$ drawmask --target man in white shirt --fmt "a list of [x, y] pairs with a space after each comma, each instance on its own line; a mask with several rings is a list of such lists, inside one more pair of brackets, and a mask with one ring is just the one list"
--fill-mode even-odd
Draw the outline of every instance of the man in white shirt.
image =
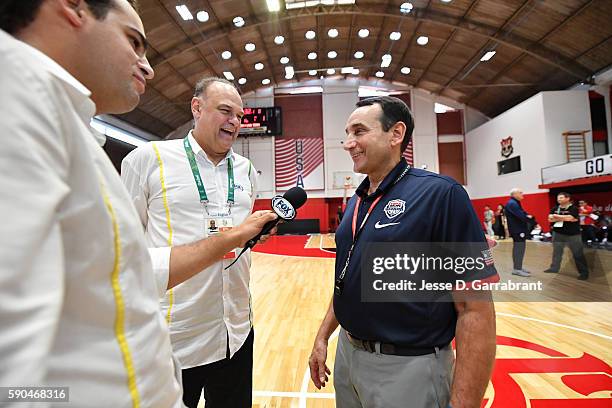
[[[216, 235], [218, 231], [240, 225], [250, 213], [256, 196], [256, 173], [250, 161], [234, 152], [232, 146], [239, 132], [241, 119], [244, 113], [241, 97], [231, 82], [218, 78], [204, 78], [196, 86], [191, 108], [194, 119], [194, 128], [182, 139], [154, 143], [135, 149], [122, 162], [122, 178], [139, 213], [149, 247], [160, 247], [179, 244]], [[227, 270], [223, 270], [235, 260], [236, 252], [231, 251], [220, 261], [167, 292], [161, 304], [169, 326], [173, 349], [183, 368], [184, 403], [189, 407], [196, 407], [203, 389], [207, 407], [250, 407], [252, 399], [253, 325], [249, 286], [250, 253], [248, 252]]]
[[[142, 407], [182, 407], [180, 381], [177, 366], [173, 361], [167, 327], [159, 312], [157, 287], [138, 216], [112, 164], [99, 146], [105, 138], [93, 132], [89, 124], [94, 113], [117, 113], [133, 110], [153, 73], [145, 56], [146, 40], [140, 18], [129, 0], [6, 0], [0, 3], [0, 140], [0, 212], [4, 217], [0, 239], [0, 386], [7, 387], [66, 387], [70, 390], [51, 392], [50, 406], [67, 400], [75, 406]], [[168, 262], [158, 265], [157, 275], [168, 274], [160, 291], [190, 276], [256, 234], [273, 215], [260, 213], [245, 224], [249, 227], [193, 244], [166, 250]]]

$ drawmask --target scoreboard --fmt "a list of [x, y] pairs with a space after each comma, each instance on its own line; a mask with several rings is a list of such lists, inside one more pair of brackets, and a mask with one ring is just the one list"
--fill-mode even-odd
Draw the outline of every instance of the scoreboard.
[[267, 108], [244, 108], [244, 115], [241, 123], [239, 135], [261, 135], [278, 136], [282, 135], [282, 122], [281, 107], [269, 107]]

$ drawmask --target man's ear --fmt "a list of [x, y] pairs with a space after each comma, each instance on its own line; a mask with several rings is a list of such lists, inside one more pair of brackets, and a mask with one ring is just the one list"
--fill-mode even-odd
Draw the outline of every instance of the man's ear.
[[404, 139], [404, 136], [406, 132], [406, 126], [404, 122], [400, 121], [393, 125], [391, 129], [392, 133], [391, 140], [391, 144], [393, 147], [396, 146], [401, 145]]
[[83, 19], [89, 11], [87, 5], [84, 0], [57, 0], [59, 4], [60, 8], [61, 15], [74, 27], [79, 27], [83, 25]]
[[194, 119], [199, 119], [201, 115], [202, 104], [202, 100], [201, 99], [197, 97], [193, 97], [191, 101], [191, 109]]

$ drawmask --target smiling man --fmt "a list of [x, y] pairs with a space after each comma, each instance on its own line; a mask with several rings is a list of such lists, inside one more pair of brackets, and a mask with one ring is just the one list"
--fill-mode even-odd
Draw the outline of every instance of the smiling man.
[[[151, 143], [132, 151], [122, 162], [122, 178], [137, 208], [147, 239], [155, 265], [169, 255], [164, 247], [185, 244], [202, 238], [208, 239], [242, 223], [251, 212], [255, 197], [256, 172], [249, 160], [233, 152], [232, 146], [238, 136], [243, 110], [242, 100], [235, 87], [228, 81], [218, 78], [204, 78], [197, 84], [191, 104], [195, 127], [183, 139]], [[253, 334], [249, 286], [250, 256], [241, 257], [228, 271], [223, 270], [237, 255], [231, 250], [223, 259], [177, 286], [168, 290], [162, 301], [163, 312], [169, 325], [173, 349], [180, 361], [183, 370], [184, 402], [188, 407], [196, 407], [203, 388], [207, 407], [251, 407], [252, 391]]]
[[[347, 205], [345, 215], [336, 233], [336, 250], [335, 290], [326, 315], [317, 334], [309, 361], [311, 378], [317, 388], [324, 386], [330, 373], [326, 365], [328, 340], [335, 329], [341, 325], [334, 367], [334, 385], [336, 393], [336, 406], [340, 408], [397, 408], [409, 406], [413, 408], [447, 407], [460, 408], [478, 408], [490, 377], [495, 353], [495, 316], [492, 302], [460, 300], [448, 291], [447, 302], [425, 303], [399, 299], [386, 302], [363, 301], [361, 261], [367, 247], [376, 242], [453, 242], [486, 244], [480, 223], [462, 186], [448, 177], [410, 167], [401, 155], [410, 141], [414, 125], [410, 111], [404, 102], [394, 97], [375, 97], [360, 101], [347, 121], [344, 148], [352, 158], [355, 172], [368, 175]], [[498, 280], [495, 269], [491, 267], [480, 278]], [[457, 360], [455, 365], [450, 342], [456, 338]], [[476, 276], [465, 275], [462, 279], [473, 281]]]

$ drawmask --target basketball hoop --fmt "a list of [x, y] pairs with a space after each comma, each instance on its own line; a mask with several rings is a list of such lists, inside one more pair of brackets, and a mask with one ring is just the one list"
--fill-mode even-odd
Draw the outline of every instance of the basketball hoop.
[[344, 192], [342, 204], [342, 211], [344, 211], [346, 207], [347, 200], [348, 190], [352, 188], [352, 177], [350, 176], [345, 176], [344, 183]]
[[345, 191], [351, 188], [352, 186], [352, 177], [350, 176], [346, 176], [344, 182], [344, 189]]

